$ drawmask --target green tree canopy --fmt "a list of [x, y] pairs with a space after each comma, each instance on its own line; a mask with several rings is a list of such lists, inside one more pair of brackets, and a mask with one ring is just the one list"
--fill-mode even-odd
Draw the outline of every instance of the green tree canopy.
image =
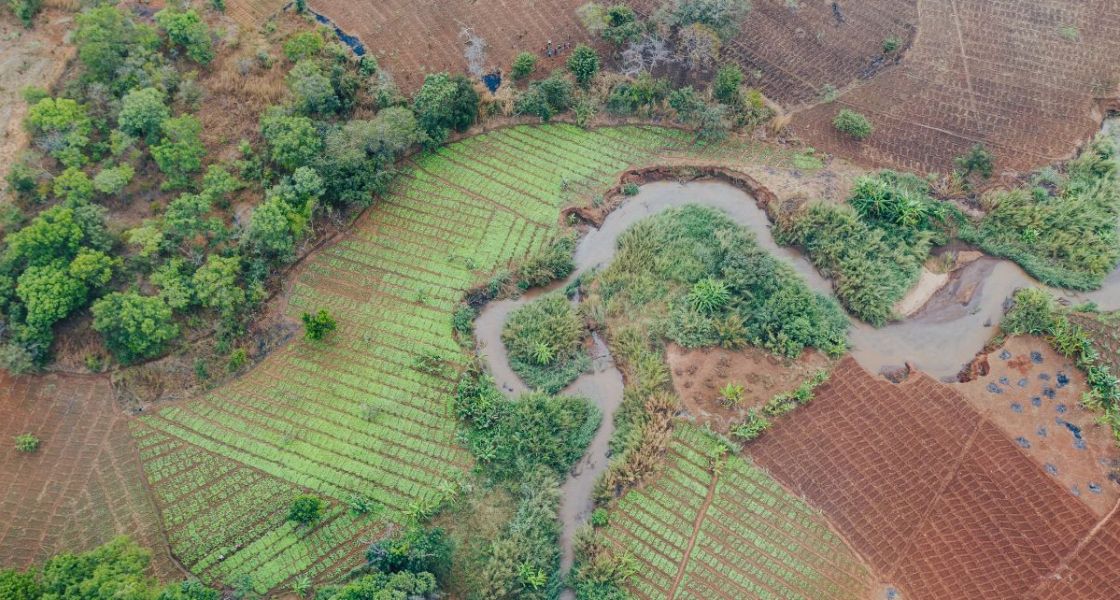
[[573, 74], [578, 84], [585, 89], [589, 87], [591, 82], [598, 73], [600, 69], [600, 60], [598, 55], [591, 47], [584, 44], [579, 44], [572, 52], [567, 61], [568, 68]]
[[172, 46], [183, 50], [190, 59], [200, 64], [207, 64], [213, 60], [214, 56], [211, 37], [209, 29], [195, 10], [191, 9], [182, 12], [167, 8], [155, 13], [155, 19], [158, 25], [165, 31]]
[[464, 131], [473, 124], [477, 116], [479, 97], [470, 81], [463, 75], [450, 75], [445, 72], [427, 75], [423, 85], [414, 99], [414, 112], [421, 127], [429, 136], [431, 143], [438, 144], [446, 140], [451, 130]]
[[200, 138], [202, 123], [195, 117], [188, 114], [164, 120], [161, 126], [162, 137], [160, 143], [150, 148], [153, 158], [167, 179], [163, 187], [167, 189], [181, 189], [190, 186], [190, 176], [201, 169], [202, 160], [205, 155], [205, 147]]
[[101, 170], [93, 179], [93, 186], [96, 191], [106, 195], [119, 195], [131, 181], [134, 175], [134, 171], [131, 165], [124, 163], [114, 167], [107, 167]]
[[83, 11], [76, 16], [77, 27], [73, 40], [77, 48], [78, 58], [91, 78], [96, 81], [108, 84], [119, 93], [135, 87], [136, 78], [122, 76], [126, 62], [142, 65], [153, 59], [159, 43], [158, 37], [150, 27], [136, 24], [131, 17], [112, 4], [100, 4]]
[[69, 167], [56, 177], [52, 185], [54, 195], [70, 205], [85, 203], [92, 199], [94, 194], [94, 184], [85, 172], [76, 167]]
[[93, 329], [102, 334], [109, 349], [119, 361], [125, 364], [154, 357], [163, 351], [167, 344], [179, 335], [179, 328], [172, 320], [172, 309], [159, 297], [143, 296], [133, 292], [108, 294], [93, 304], [92, 311], [94, 318]]
[[321, 518], [325, 502], [321, 498], [311, 495], [302, 495], [296, 497], [293, 501], [289, 510], [288, 519], [301, 524], [310, 524], [316, 522]]
[[322, 149], [322, 141], [311, 119], [298, 115], [287, 115], [277, 111], [270, 111], [261, 117], [261, 133], [268, 145], [270, 158], [280, 167], [290, 171], [302, 166], [308, 165], [318, 156]]
[[67, 166], [80, 166], [87, 161], [83, 153], [89, 142], [89, 137], [92, 131], [92, 123], [85, 106], [69, 98], [48, 98], [40, 100], [30, 108], [24, 122], [27, 129], [35, 139], [36, 144]]
[[286, 77], [287, 85], [292, 95], [294, 107], [304, 114], [319, 114], [328, 115], [333, 114], [340, 109], [340, 103], [331, 79], [316, 61], [309, 59], [300, 60], [291, 70]]
[[146, 87], [128, 92], [121, 101], [121, 107], [118, 117], [118, 127], [124, 132], [132, 136], [144, 138], [151, 142], [161, 130], [161, 124], [170, 117], [170, 110], [166, 104], [164, 94], [161, 90], [151, 87]]

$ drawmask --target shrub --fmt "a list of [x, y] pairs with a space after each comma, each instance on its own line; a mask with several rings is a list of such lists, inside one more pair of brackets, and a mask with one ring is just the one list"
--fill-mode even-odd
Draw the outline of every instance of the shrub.
[[341, 106], [340, 101], [330, 77], [324, 73], [322, 68], [315, 60], [305, 59], [298, 62], [289, 72], [286, 77], [286, 83], [293, 97], [293, 102], [296, 109], [303, 113], [313, 115], [330, 115], [336, 113]]
[[609, 524], [609, 512], [604, 508], [600, 507], [593, 510], [590, 520], [591, 524], [595, 527], [603, 527]]
[[714, 31], [724, 40], [734, 37], [739, 31], [739, 23], [746, 15], [750, 7], [747, 0], [669, 0], [657, 14], [658, 20], [672, 27], [685, 27], [695, 24], [702, 25]]
[[42, 0], [8, 0], [8, 3], [15, 15], [26, 28], [31, 28], [35, 17], [42, 7]]
[[325, 502], [317, 496], [309, 495], [300, 495], [295, 498], [289, 508], [288, 519], [304, 525], [312, 524], [321, 518]]
[[295, 63], [307, 58], [312, 58], [319, 54], [323, 47], [323, 40], [318, 31], [313, 30], [296, 33], [289, 37], [283, 44], [282, 49], [285, 55], [290, 62]]
[[510, 365], [530, 387], [552, 393], [557, 392], [578, 376], [590, 363], [581, 345], [584, 334], [583, 324], [569, 301], [562, 294], [552, 293], [512, 312], [502, 332], [502, 339], [509, 353]]
[[642, 35], [643, 27], [633, 9], [622, 4], [608, 6], [602, 13], [603, 22], [600, 35], [607, 41], [616, 46], [621, 46], [637, 39]]
[[232, 373], [235, 373], [241, 370], [248, 362], [248, 356], [247, 351], [243, 348], [236, 348], [230, 355], [227, 362], [227, 370]]
[[441, 580], [445, 579], [451, 571], [453, 547], [452, 540], [442, 528], [426, 529], [420, 526], [413, 525], [387, 538], [371, 543], [366, 553], [367, 562], [371, 568], [386, 573], [411, 572], [429, 572]]
[[640, 191], [640, 187], [635, 183], [628, 183], [623, 186], [622, 191], [625, 196], [633, 196], [637, 195]]
[[472, 84], [467, 78], [461, 75], [452, 76], [446, 73], [427, 74], [423, 85], [414, 99], [413, 107], [418, 123], [430, 138], [430, 143], [437, 145], [445, 141], [451, 130], [464, 131], [474, 123], [477, 117], [479, 97]]
[[155, 13], [155, 21], [167, 34], [171, 45], [182, 49], [191, 60], [201, 64], [206, 64], [212, 61], [214, 57], [211, 38], [209, 29], [195, 10], [191, 9], [182, 12], [171, 9], [165, 9]]
[[900, 48], [902, 41], [898, 36], [891, 35], [883, 40], [882, 47], [883, 53], [889, 54], [894, 52]]
[[94, 178], [92, 182], [94, 189], [99, 192], [106, 195], [119, 195], [131, 181], [134, 175], [134, 171], [131, 165], [125, 163], [114, 167], [107, 167], [101, 170]]
[[731, 407], [736, 407], [742, 402], [745, 392], [744, 385], [732, 382], [729, 382], [721, 388], [719, 392], [721, 403]]
[[743, 80], [743, 74], [740, 68], [736, 65], [723, 66], [718, 72], [712, 86], [712, 92], [715, 99], [722, 103], [731, 105], [739, 102], [740, 98], [740, 90]]
[[833, 125], [836, 130], [856, 140], [865, 140], [873, 133], [873, 127], [869, 119], [865, 116], [857, 112], [847, 109], [841, 109], [833, 120]]
[[974, 173], [985, 179], [990, 178], [993, 172], [993, 166], [994, 158], [993, 154], [986, 149], [983, 144], [978, 143], [971, 148], [969, 152], [954, 159], [954, 163], [957, 172], [963, 178], [967, 178]]
[[206, 150], [200, 136], [202, 127], [200, 121], [195, 117], [188, 114], [164, 120], [161, 125], [162, 138], [159, 143], [151, 148], [151, 155], [168, 180], [161, 186], [165, 189], [182, 189], [190, 186], [192, 175], [200, 170]]
[[146, 87], [128, 92], [121, 101], [121, 107], [118, 117], [118, 125], [121, 131], [132, 136], [147, 139], [150, 143], [160, 131], [161, 124], [171, 116], [170, 110], [166, 104], [164, 94], [161, 90], [151, 87]]
[[515, 80], [521, 80], [529, 76], [535, 71], [537, 63], [537, 56], [528, 52], [521, 52], [516, 57], [513, 63], [511, 71], [511, 77]]
[[14, 437], [16, 449], [21, 452], [28, 453], [36, 451], [39, 447], [41, 443], [40, 439], [32, 434], [29, 433], [18, 435]]
[[337, 322], [325, 309], [321, 309], [315, 314], [305, 312], [300, 316], [305, 328], [305, 337], [310, 340], [316, 341], [324, 339], [329, 334], [337, 329]]
[[519, 266], [516, 273], [519, 287], [524, 290], [545, 285], [554, 281], [567, 277], [574, 270], [573, 254], [576, 244], [576, 238], [571, 235], [566, 235], [555, 238], [532, 255]]
[[753, 409], [748, 412], [746, 417], [742, 422], [731, 427], [730, 432], [732, 436], [746, 442], [756, 439], [764, 433], [771, 425], [770, 421]]
[[595, 50], [585, 44], [578, 44], [570, 55], [567, 61], [567, 67], [572, 73], [580, 87], [587, 89], [600, 69], [600, 60], [598, 55]]

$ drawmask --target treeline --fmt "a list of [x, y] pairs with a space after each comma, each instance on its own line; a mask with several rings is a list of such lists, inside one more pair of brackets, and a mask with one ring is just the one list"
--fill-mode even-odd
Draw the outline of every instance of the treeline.
[[[219, 50], [201, 12], [168, 8], [156, 13], [153, 24], [144, 23], [124, 8], [108, 4], [89, 7], [77, 15], [74, 37], [79, 69], [54, 95], [37, 88], [24, 93], [30, 107], [25, 123], [34, 147], [11, 168], [8, 183], [23, 210], [5, 212], [0, 252], [1, 365], [16, 373], [40, 367], [49, 360], [55, 325], [92, 305], [93, 325], [117, 360], [127, 364], [160, 355], [186, 330], [217, 322], [218, 352], [228, 352], [265, 295], [269, 277], [294, 259], [299, 244], [315, 233], [316, 223], [364, 206], [391, 181], [395, 161], [413, 146], [436, 144], [475, 122], [479, 97], [466, 77], [431, 74], [412, 102], [401, 95], [371, 57], [357, 59], [342, 43], [326, 42], [319, 31], [300, 31], [283, 42], [288, 100], [261, 113], [259, 147], [243, 139], [234, 159], [211, 156], [202, 140], [202, 123], [196, 113], [205, 99], [192, 69], [207, 68]], [[139, 210], [152, 216], [119, 234], [115, 213], [143, 200], [156, 187], [167, 196]], [[246, 196], [261, 199], [248, 219], [234, 218], [230, 203]], [[272, 56], [263, 53], [260, 68], [274, 69]], [[353, 118], [358, 109], [369, 118]]]

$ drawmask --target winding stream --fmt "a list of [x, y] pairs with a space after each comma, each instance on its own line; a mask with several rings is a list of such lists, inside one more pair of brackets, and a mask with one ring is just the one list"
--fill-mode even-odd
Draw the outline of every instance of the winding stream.
[[[849, 335], [852, 356], [869, 372], [878, 373], [885, 367], [901, 366], [906, 362], [935, 377], [951, 378], [988, 342], [1003, 313], [1005, 303], [1016, 288], [1040, 285], [1013, 262], [985, 257], [962, 268], [924, 307], [908, 319], [878, 329], [854, 320]], [[637, 222], [671, 207], [694, 204], [720, 209], [740, 225], [753, 231], [757, 244], [794, 268], [814, 291], [831, 296], [832, 286], [797, 249], [777, 245], [771, 234], [769, 218], [748, 193], [722, 181], [702, 180], [688, 183], [656, 182], [642, 186], [639, 193], [606, 217], [601, 227], [588, 233], [579, 242], [574, 255], [575, 269], [567, 279], [514, 299], [491, 302], [483, 308], [475, 323], [478, 351], [501, 390], [510, 397], [528, 390], [509, 366], [500, 334], [509, 313], [547, 292], [564, 287], [581, 274], [606, 266], [614, 255], [619, 236]], [[608, 465], [608, 442], [614, 431], [613, 417], [623, 395], [623, 380], [602, 340], [594, 336], [593, 367], [561, 392], [589, 397], [602, 411], [602, 423], [584, 456], [572, 470], [563, 485], [560, 505], [562, 568], [565, 573], [573, 563], [573, 534], [589, 518], [594, 483]], [[1101, 290], [1077, 295], [1052, 289], [1075, 303], [1093, 301], [1103, 310], [1120, 310], [1120, 269], [1112, 273]]]

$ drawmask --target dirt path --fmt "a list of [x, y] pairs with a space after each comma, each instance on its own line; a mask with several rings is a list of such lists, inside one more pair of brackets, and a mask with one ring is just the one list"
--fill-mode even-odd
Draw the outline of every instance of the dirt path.
[[685, 575], [688, 564], [697, 539], [699, 535], [708, 510], [713, 502], [719, 479], [718, 467], [713, 473], [704, 502], [699, 509], [693, 525], [693, 530], [689, 538], [676, 575], [668, 594], [668, 600], [673, 600]]

